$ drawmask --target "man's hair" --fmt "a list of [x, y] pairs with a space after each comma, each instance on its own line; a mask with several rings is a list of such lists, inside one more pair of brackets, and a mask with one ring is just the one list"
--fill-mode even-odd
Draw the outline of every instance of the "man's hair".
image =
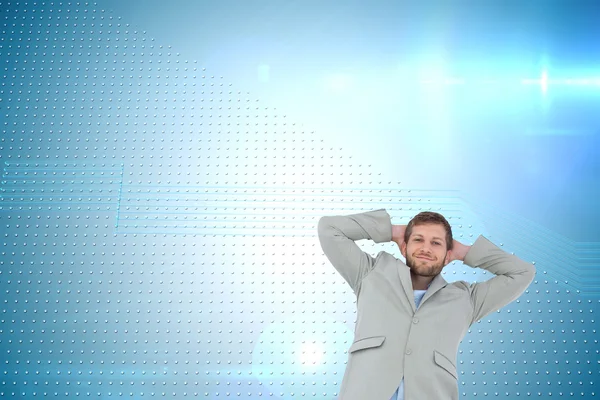
[[452, 249], [453, 245], [453, 240], [452, 231], [450, 225], [444, 216], [438, 213], [434, 212], [425, 211], [418, 214], [409, 222], [406, 228], [404, 240], [407, 244], [412, 233], [413, 227], [418, 225], [429, 224], [439, 224], [443, 226], [446, 232], [446, 236], [445, 238], [447, 247], [447, 251]]

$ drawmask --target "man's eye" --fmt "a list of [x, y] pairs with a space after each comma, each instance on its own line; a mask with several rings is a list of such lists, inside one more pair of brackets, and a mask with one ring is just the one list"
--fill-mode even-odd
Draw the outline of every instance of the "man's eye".
[[439, 242], [434, 242], [435, 245], [441, 245], [441, 243]]

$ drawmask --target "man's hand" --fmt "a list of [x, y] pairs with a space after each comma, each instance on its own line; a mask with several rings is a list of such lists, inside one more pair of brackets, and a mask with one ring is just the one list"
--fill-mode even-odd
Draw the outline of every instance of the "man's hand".
[[406, 225], [392, 225], [392, 241], [396, 243], [399, 247], [400, 248], [402, 243], [404, 242], [404, 238], [406, 227]]
[[450, 258], [449, 262], [456, 260], [463, 261], [464, 261], [464, 258], [469, 250], [471, 246], [468, 246], [461, 243], [456, 240], [453, 240], [453, 247], [451, 251], [450, 252]]
[[[455, 260], [464, 261], [464, 258], [471, 247], [463, 244], [457, 240], [453, 240], [453, 247], [450, 253], [450, 258], [448, 262], [451, 262]], [[392, 225], [392, 241], [395, 242], [401, 249], [401, 244], [404, 243], [404, 237], [407, 225]]]

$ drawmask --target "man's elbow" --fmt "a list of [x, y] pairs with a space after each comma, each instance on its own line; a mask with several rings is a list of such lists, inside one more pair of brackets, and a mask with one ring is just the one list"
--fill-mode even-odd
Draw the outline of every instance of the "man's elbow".
[[324, 216], [319, 219], [317, 226], [317, 229], [319, 238], [326, 236], [331, 231], [332, 227], [332, 220], [331, 222], [332, 217], [328, 216]]
[[526, 270], [524, 274], [528, 278], [527, 281], [528, 281], [527, 286], [532, 283], [535, 277], [536, 273], [536, 268], [534, 264], [532, 263], [526, 263], [525, 266], [526, 266]]

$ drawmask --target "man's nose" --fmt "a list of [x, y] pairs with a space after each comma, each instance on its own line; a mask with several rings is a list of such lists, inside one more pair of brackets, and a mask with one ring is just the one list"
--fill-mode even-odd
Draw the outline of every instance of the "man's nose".
[[431, 254], [431, 246], [426, 243], [422, 244], [422, 245], [420, 250], [424, 253], [429, 254]]

